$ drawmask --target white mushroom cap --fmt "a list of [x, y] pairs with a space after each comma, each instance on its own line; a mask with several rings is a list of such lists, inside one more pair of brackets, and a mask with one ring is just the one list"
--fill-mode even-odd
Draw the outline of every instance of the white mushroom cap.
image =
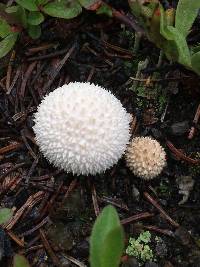
[[159, 142], [155, 140], [150, 137], [135, 137], [130, 143], [125, 154], [127, 165], [133, 173], [137, 176], [146, 180], [149, 180], [157, 176], [161, 173], [163, 169], [166, 164], [166, 154], [163, 147], [159, 144]]
[[99, 173], [114, 165], [117, 162], [124, 152], [130, 136], [129, 131], [129, 125], [131, 117], [123, 107], [121, 103], [113, 94], [101, 87], [93, 84], [87, 83], [74, 82], [56, 89], [44, 98], [39, 106], [35, 116], [35, 126], [33, 127], [36, 137], [36, 141], [41, 151], [48, 160], [55, 166], [66, 171], [75, 174], [82, 174], [86, 175]]

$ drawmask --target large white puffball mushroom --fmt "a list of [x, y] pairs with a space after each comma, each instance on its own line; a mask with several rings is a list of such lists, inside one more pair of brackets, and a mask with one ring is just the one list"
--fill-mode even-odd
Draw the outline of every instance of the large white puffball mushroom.
[[112, 166], [117, 162], [124, 152], [130, 136], [129, 131], [129, 124], [132, 117], [126, 111], [119, 100], [111, 93], [100, 86], [88, 83], [74, 82], [56, 89], [44, 98], [39, 106], [35, 116], [35, 126], [33, 127], [36, 137], [36, 141], [42, 153], [54, 166], [77, 175], [81, 174], [85, 175], [103, 172], [108, 168]]
[[127, 164], [131, 171], [137, 176], [146, 180], [148, 180], [152, 179], [160, 174], [166, 164], [166, 154], [163, 147], [159, 144], [159, 142], [155, 140], [150, 137], [135, 137], [130, 143], [127, 149], [125, 156]]

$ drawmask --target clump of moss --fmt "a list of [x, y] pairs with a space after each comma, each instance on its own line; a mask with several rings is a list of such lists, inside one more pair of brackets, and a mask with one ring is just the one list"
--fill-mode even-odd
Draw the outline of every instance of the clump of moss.
[[155, 256], [154, 258], [153, 252], [149, 245], [149, 244], [151, 241], [151, 233], [148, 231], [143, 231], [145, 232], [141, 233], [137, 239], [130, 237], [129, 242], [129, 244], [126, 250], [126, 254], [134, 257], [138, 260], [140, 265], [141, 265], [147, 261], [155, 261]]

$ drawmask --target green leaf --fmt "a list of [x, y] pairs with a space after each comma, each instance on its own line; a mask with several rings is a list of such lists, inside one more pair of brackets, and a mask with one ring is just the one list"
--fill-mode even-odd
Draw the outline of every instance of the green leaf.
[[91, 267], [118, 267], [119, 265], [121, 256], [123, 251], [124, 243], [124, 236], [123, 229], [120, 223], [117, 212], [114, 207], [110, 206], [105, 207], [97, 219], [93, 227], [91, 236], [90, 241], [90, 259]]
[[187, 44], [186, 39], [177, 29], [171, 26], [169, 26], [167, 27], [171, 35], [172, 40], [174, 41], [177, 47], [178, 53], [179, 54], [178, 58], [178, 62], [186, 66], [191, 66], [191, 60], [189, 48]]
[[0, 224], [3, 224], [9, 221], [11, 218], [13, 214], [13, 211], [11, 209], [7, 208], [1, 208], [0, 211]]
[[4, 20], [0, 18], [0, 37], [3, 38], [4, 38], [11, 33], [12, 33], [10, 25]]
[[37, 11], [33, 11], [35, 12], [30, 12], [28, 15], [27, 20], [28, 24], [33, 25], [37, 25], [41, 24], [44, 20], [44, 17], [42, 13]]
[[159, 2], [158, 0], [153, 0], [145, 2], [146, 1], [136, 0], [128, 0], [128, 2], [131, 8], [131, 10], [133, 14], [137, 19], [143, 28], [148, 31], [149, 22], [150, 22], [153, 15], [158, 6]]
[[47, 3], [51, 0], [36, 0], [36, 4], [37, 6], [42, 5], [48, 4]]
[[187, 0], [179, 0], [178, 3], [176, 11], [175, 28], [185, 37], [187, 36], [191, 27], [194, 22], [194, 21], [198, 14], [198, 11], [200, 7], [200, 0], [195, 0], [191, 1]]
[[15, 0], [16, 2], [17, 3], [24, 8], [30, 11], [38, 11], [38, 8], [35, 2], [35, 0]]
[[13, 33], [11, 34], [10, 34], [0, 42], [0, 58], [4, 57], [13, 47], [17, 39], [18, 35], [18, 33]]
[[6, 8], [6, 12], [9, 14], [12, 14], [13, 18], [15, 18], [15, 19], [22, 27], [26, 28], [27, 26], [27, 16], [26, 11], [22, 6], [18, 5], [19, 6], [11, 6]]
[[90, 9], [91, 6], [96, 4], [100, 1], [98, 0], [78, 0], [78, 1], [81, 5], [82, 6], [87, 9]]
[[36, 39], [40, 37], [41, 33], [41, 27], [38, 25], [29, 25], [28, 29], [28, 33], [29, 35], [32, 39]]
[[17, 12], [18, 8], [18, 6], [17, 6], [13, 5], [15, 6], [10, 6], [5, 9], [6, 12], [9, 13], [13, 13]]
[[30, 267], [30, 265], [28, 261], [24, 256], [19, 254], [15, 254], [13, 260], [13, 267]]
[[17, 14], [16, 12], [16, 17], [20, 22], [24, 28], [27, 28], [27, 12], [23, 7], [19, 6], [18, 9]]
[[[160, 27], [160, 32], [168, 41], [168, 43], [166, 42], [164, 51], [168, 57], [172, 60], [178, 60], [178, 62], [186, 66], [191, 66], [191, 61], [189, 48], [187, 44], [185, 36], [182, 35], [175, 27], [171, 26], [168, 25], [168, 22], [166, 16], [162, 7], [160, 7], [161, 14]], [[176, 51], [178, 52], [178, 56], [177, 58]]]
[[200, 51], [194, 54], [193, 55], [191, 58], [192, 69], [198, 74], [200, 75]]
[[70, 19], [75, 17], [79, 15], [82, 11], [82, 9], [79, 3], [75, 1], [65, 0], [56, 0], [54, 1], [49, 3], [43, 7], [43, 12], [53, 17], [57, 17], [61, 18]]
[[103, 3], [99, 9], [98, 9], [96, 13], [99, 15], [100, 14], [104, 14], [110, 17], [112, 17], [113, 12], [112, 11], [112, 10], [108, 5], [104, 4]]

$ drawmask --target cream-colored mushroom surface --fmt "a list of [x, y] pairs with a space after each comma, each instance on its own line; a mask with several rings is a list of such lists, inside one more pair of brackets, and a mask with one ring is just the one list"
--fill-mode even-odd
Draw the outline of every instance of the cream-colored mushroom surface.
[[150, 137], [135, 137], [130, 143], [127, 149], [126, 154], [126, 159], [127, 165], [133, 173], [137, 176], [146, 180], [149, 180], [157, 176], [161, 173], [163, 169], [166, 164], [166, 154], [163, 147], [161, 146], [157, 140], [153, 139]]

